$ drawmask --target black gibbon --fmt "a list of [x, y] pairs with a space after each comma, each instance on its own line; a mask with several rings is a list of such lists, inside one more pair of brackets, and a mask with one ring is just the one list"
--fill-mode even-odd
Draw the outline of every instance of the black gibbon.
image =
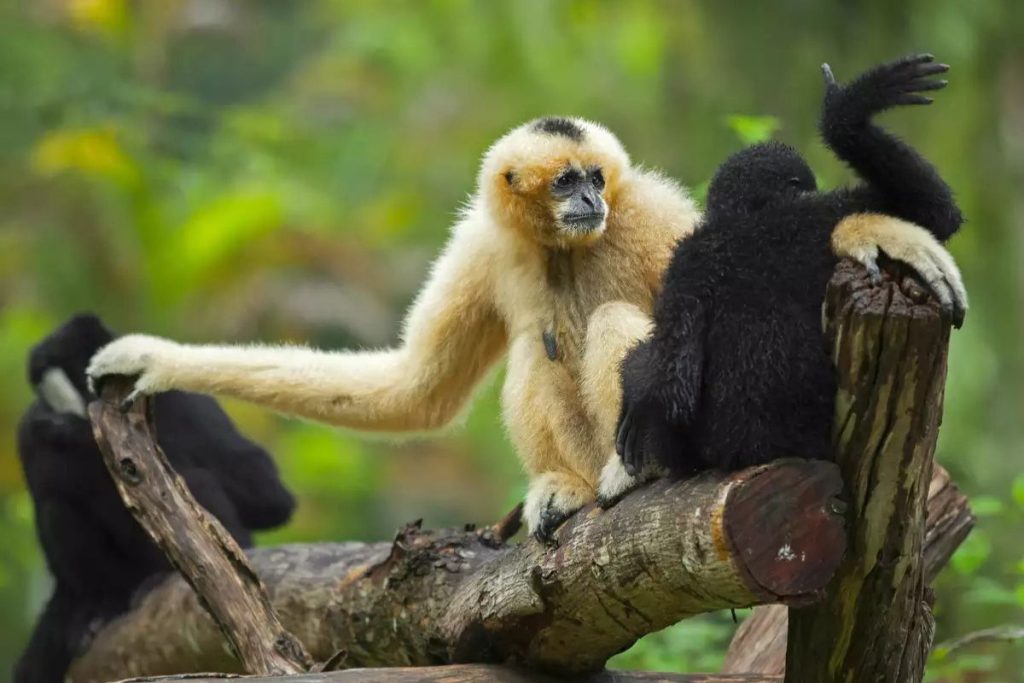
[[[152, 578], [170, 569], [167, 561], [125, 507], [104, 464], [84, 411], [92, 397], [86, 386], [85, 367], [92, 354], [114, 337], [94, 315], [77, 315], [31, 350], [28, 375], [38, 397], [22, 418], [18, 432], [18, 451], [35, 510], [37, 535], [55, 588], [15, 669], [14, 683], [60, 683], [73, 656], [97, 625], [128, 609], [135, 593]], [[159, 444], [198, 502], [218, 519], [243, 547], [251, 546], [251, 531], [276, 527], [289, 520], [295, 501], [279, 479], [275, 465], [265, 450], [241, 435], [213, 398], [170, 391], [154, 398]]]
[[[837, 261], [829, 242], [836, 223], [865, 212], [883, 212], [927, 228], [936, 239], [947, 240], [963, 221], [950, 190], [932, 166], [911, 148], [871, 122], [872, 115], [895, 106], [931, 103], [921, 92], [941, 89], [947, 82], [933, 78], [949, 68], [919, 54], [877, 67], [846, 85], [838, 85], [825, 64], [826, 92], [819, 126], [826, 145], [864, 180], [858, 187], [819, 193], [811, 169], [794, 149], [779, 143], [758, 144], [734, 155], [719, 168], [709, 187], [706, 215], [694, 234], [680, 243], [667, 270], [662, 293], [655, 306], [653, 335], [629, 353], [622, 367], [624, 398], [616, 445], [628, 472], [636, 472], [651, 462], [680, 475], [712, 467], [730, 470], [785, 457], [831, 459], [830, 435], [837, 383], [820, 320], [825, 288]], [[958, 328], [964, 316], [965, 297], [948, 297], [942, 305]]]
[[[484, 156], [474, 193], [451, 232], [450, 239], [406, 318], [400, 345], [384, 350], [327, 352], [298, 347], [189, 345], [144, 335], [130, 335], [111, 343], [92, 359], [88, 374], [97, 379], [110, 374], [137, 375], [136, 391], [146, 393], [178, 389], [234, 396], [279, 411], [354, 429], [379, 432], [421, 432], [446, 427], [462, 413], [475, 388], [502, 357], [508, 357], [501, 405], [507, 430], [530, 478], [523, 515], [530, 532], [544, 539], [575, 510], [595, 499], [600, 481], [620, 482], [621, 464], [613, 449], [621, 396], [618, 368], [626, 350], [647, 335], [654, 299], [676, 241], [690, 233], [700, 216], [681, 187], [660, 175], [633, 165], [619, 140], [602, 126], [579, 118], [545, 118], [525, 123], [498, 140]], [[838, 252], [871, 261], [871, 248], [889, 249], [899, 242], [921, 244], [913, 227], [883, 215], [836, 227]], [[913, 267], [930, 267], [931, 244], [908, 256]]]

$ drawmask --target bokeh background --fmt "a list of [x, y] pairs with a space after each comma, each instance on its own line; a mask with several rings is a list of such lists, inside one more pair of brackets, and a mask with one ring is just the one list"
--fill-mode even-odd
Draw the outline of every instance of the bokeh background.
[[[574, 114], [602, 121], [618, 133], [633, 156], [701, 191], [718, 162], [745, 143], [774, 134], [805, 152], [826, 187], [849, 179], [816, 140], [815, 125], [821, 91], [819, 64], [828, 60], [841, 79], [904, 52], [931, 51], [953, 66], [950, 86], [931, 109], [895, 113], [885, 119], [936, 163], [957, 194], [970, 221], [950, 245], [963, 270], [973, 303], [965, 328], [953, 335], [939, 458], [972, 498], [979, 525], [937, 584], [938, 641], [993, 625], [1024, 622], [1024, 272], [1024, 2], [947, 0], [739, 3], [629, 0], [618, 2], [379, 2], [240, 0], [0, 0], [0, 377], [0, 680], [4, 679], [50, 586], [33, 536], [32, 513], [14, 447], [14, 426], [30, 399], [24, 368], [26, 350], [75, 310], [96, 310], [117, 330], [150, 332], [188, 341], [301, 341], [327, 347], [383, 346], [396, 340], [400, 319], [473, 182], [479, 155], [505, 130], [538, 114]], [[271, 448], [301, 504], [292, 524], [259, 542], [389, 538], [401, 523], [422, 516], [428, 526], [493, 521], [521, 498], [525, 482], [500, 424], [495, 390], [499, 375], [461, 428], [439, 439], [388, 444], [277, 416], [236, 402], [227, 406], [246, 432]], [[716, 669], [734, 627], [730, 614], [705, 616], [649, 637], [613, 662], [613, 666], [683, 671]], [[930, 663], [933, 681], [1016, 681], [1024, 667], [1024, 645], [982, 645]]]

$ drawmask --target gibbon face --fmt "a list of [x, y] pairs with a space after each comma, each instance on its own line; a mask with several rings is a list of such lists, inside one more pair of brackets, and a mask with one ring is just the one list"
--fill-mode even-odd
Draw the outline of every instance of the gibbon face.
[[495, 143], [484, 158], [479, 181], [482, 197], [491, 211], [506, 227], [533, 241], [549, 246], [565, 248], [593, 243], [605, 232], [610, 212], [614, 210], [615, 191], [623, 175], [629, 169], [629, 158], [617, 138], [603, 127], [582, 119], [548, 117], [532, 121], [512, 131]]

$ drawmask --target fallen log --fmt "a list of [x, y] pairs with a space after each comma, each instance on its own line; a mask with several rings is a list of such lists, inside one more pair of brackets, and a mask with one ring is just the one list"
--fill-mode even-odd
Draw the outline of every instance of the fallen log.
[[[452, 663], [502, 663], [562, 674], [598, 671], [609, 657], [631, 646], [639, 637], [701, 612], [773, 602], [804, 604], [817, 598], [842, 557], [845, 545], [838, 469], [831, 463], [788, 460], [727, 475], [711, 473], [686, 481], [659, 481], [634, 492], [612, 509], [585, 508], [556, 533], [557, 546], [549, 547], [531, 540], [514, 546], [505, 542], [518, 525], [518, 509], [495, 528], [423, 531], [417, 523], [405, 527], [391, 544], [325, 544], [284, 546], [251, 551], [251, 563], [263, 581], [284, 627], [299, 638], [315, 660], [323, 661], [344, 649], [344, 667], [425, 666]], [[77, 683], [202, 671], [241, 671], [217, 627], [184, 581], [174, 576], [148, 594], [135, 609], [102, 629], [86, 653], [71, 666], [71, 680]]]

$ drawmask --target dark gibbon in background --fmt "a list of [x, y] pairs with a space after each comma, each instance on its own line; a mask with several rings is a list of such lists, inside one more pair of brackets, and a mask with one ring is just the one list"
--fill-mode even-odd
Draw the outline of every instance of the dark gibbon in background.
[[[623, 364], [624, 401], [616, 444], [628, 472], [636, 472], [653, 462], [680, 475], [709, 468], [735, 469], [784, 457], [830, 459], [836, 379], [822, 328], [821, 311], [825, 290], [837, 261], [830, 241], [837, 222], [858, 220], [866, 212], [884, 213], [924, 227], [931, 235], [918, 235], [918, 240], [947, 240], [963, 222], [951, 191], [933, 167], [910, 147], [871, 122], [874, 114], [897, 106], [928, 104], [932, 100], [920, 93], [945, 87], [946, 81], [933, 78], [949, 68], [919, 54], [872, 69], [846, 85], [838, 85], [825, 64], [826, 90], [820, 123], [823, 141], [864, 180], [856, 187], [819, 193], [811, 169], [795, 150], [779, 143], [758, 144], [734, 155], [720, 167], [709, 186], [707, 211], [699, 228], [678, 246], [666, 273], [663, 291], [655, 307], [653, 335], [629, 353]], [[959, 328], [967, 301], [959, 279], [945, 280], [919, 268], [941, 300], [944, 311]], [[936, 263], [934, 272], [956, 273], [948, 264]], [[944, 250], [932, 250], [936, 258], [949, 259]]]
[[[85, 367], [91, 355], [114, 337], [95, 316], [78, 314], [31, 350], [28, 375], [38, 397], [22, 418], [18, 432], [18, 451], [35, 510], [37, 535], [55, 588], [14, 671], [14, 683], [60, 683], [73, 656], [97, 626], [128, 609], [138, 589], [171, 566], [125, 507], [104, 464], [84, 409], [93, 397], [86, 386]], [[218, 519], [243, 547], [251, 546], [251, 532], [285, 524], [294, 509], [294, 499], [279, 479], [276, 467], [266, 451], [240, 434], [213, 398], [170, 391], [154, 398], [158, 441], [177, 473], [181, 475], [198, 502]]]

